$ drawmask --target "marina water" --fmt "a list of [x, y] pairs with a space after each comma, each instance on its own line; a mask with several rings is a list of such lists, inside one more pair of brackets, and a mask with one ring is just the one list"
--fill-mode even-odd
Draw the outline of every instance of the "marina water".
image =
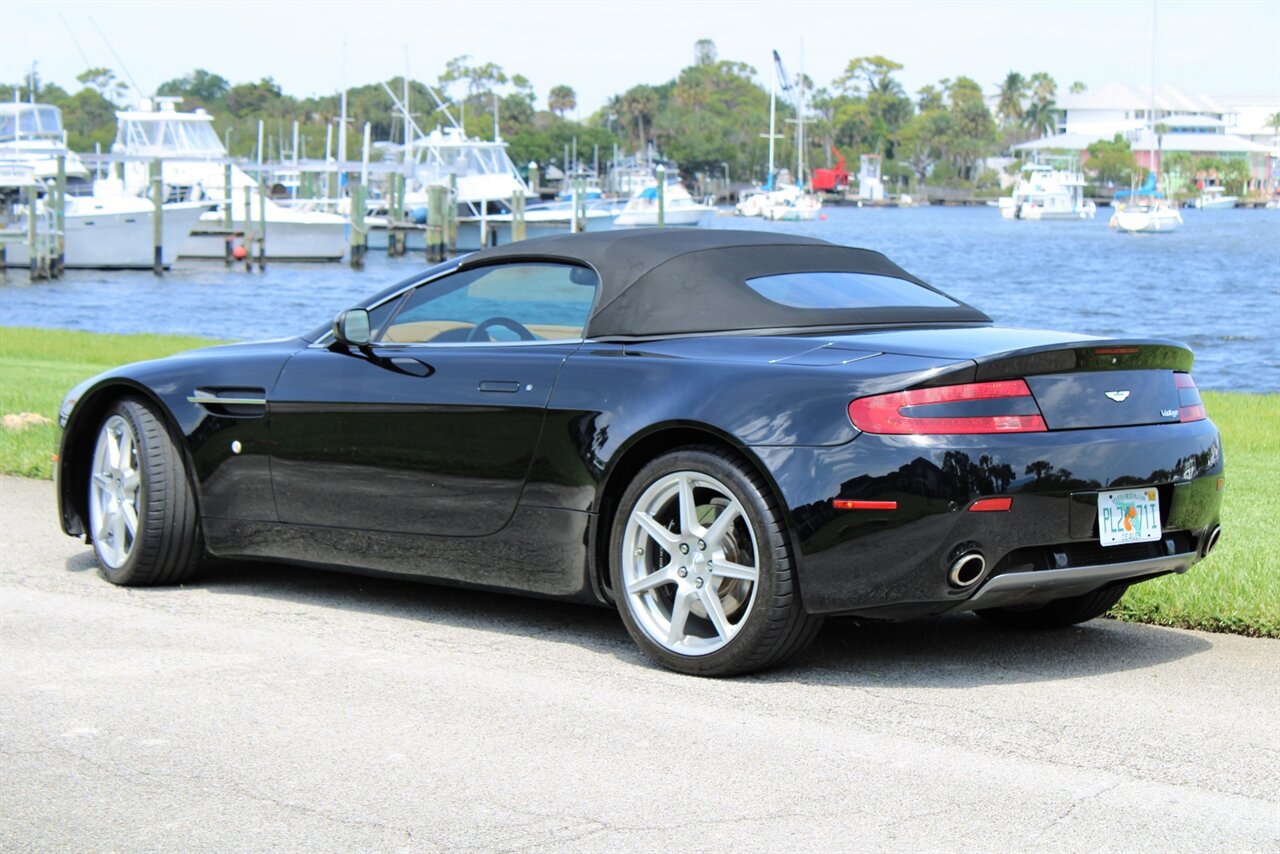
[[[827, 219], [806, 223], [766, 223], [755, 219], [707, 216], [700, 227], [768, 229], [881, 251], [917, 276], [982, 309], [1001, 324], [1069, 330], [1103, 336], [1172, 338], [1189, 344], [1196, 353], [1195, 375], [1201, 389], [1280, 392], [1280, 210], [1184, 211], [1185, 228], [1169, 235], [1125, 235], [1107, 229], [1105, 207], [1096, 219], [1077, 222], [1006, 221], [992, 208], [919, 207], [910, 209], [826, 207]], [[28, 284], [25, 272], [12, 269], [0, 283], [0, 325], [65, 328], [110, 333], [175, 333], [231, 339], [282, 337], [316, 328], [356, 301], [427, 266], [420, 256], [389, 259], [372, 251], [362, 272], [341, 264], [270, 264], [262, 274], [216, 261], [180, 261], [165, 276], [133, 271], [68, 271], [62, 280]]]

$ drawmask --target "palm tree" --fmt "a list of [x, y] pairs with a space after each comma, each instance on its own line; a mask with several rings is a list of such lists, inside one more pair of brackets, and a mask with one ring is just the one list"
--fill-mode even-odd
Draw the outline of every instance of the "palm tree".
[[576, 93], [572, 88], [566, 85], [556, 85], [549, 91], [548, 108], [554, 113], [563, 117], [566, 112], [576, 107]]
[[1028, 82], [1033, 99], [1042, 104], [1053, 101], [1056, 96], [1057, 86], [1052, 76], [1045, 72], [1037, 72], [1032, 74]]
[[634, 120], [638, 131], [639, 149], [641, 153], [647, 151], [646, 119], [651, 123], [658, 106], [658, 99], [656, 91], [650, 86], [642, 84], [633, 87], [624, 94], [622, 100], [623, 111]]
[[1017, 123], [1022, 117], [1024, 111], [1023, 102], [1027, 94], [1028, 86], [1027, 80], [1019, 73], [1015, 71], [1010, 71], [1002, 83], [998, 84], [998, 99], [996, 109], [997, 115], [1006, 126]]
[[1054, 135], [1057, 130], [1057, 106], [1054, 100], [1050, 99], [1046, 101], [1033, 100], [1027, 105], [1023, 118], [1023, 126], [1042, 137]]

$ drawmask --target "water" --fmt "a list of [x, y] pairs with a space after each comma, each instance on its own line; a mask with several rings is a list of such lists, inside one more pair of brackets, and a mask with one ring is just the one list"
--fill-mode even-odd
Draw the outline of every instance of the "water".
[[[808, 223], [770, 223], [731, 217], [707, 218], [704, 227], [767, 229], [807, 235], [881, 251], [914, 274], [986, 312], [1001, 324], [1063, 329], [1106, 336], [1168, 337], [1189, 344], [1196, 352], [1196, 379], [1201, 388], [1280, 392], [1280, 210], [1184, 211], [1184, 229], [1166, 235], [1125, 235], [1107, 229], [1105, 207], [1092, 222], [1005, 222], [993, 208], [826, 208], [827, 220]], [[146, 272], [71, 271], [59, 282], [27, 284], [25, 272], [11, 269], [0, 287], [0, 324], [69, 328], [112, 333], [163, 332], [233, 339], [276, 337], [312, 330], [361, 298], [426, 267], [420, 256], [392, 259], [373, 251], [363, 272], [352, 271], [346, 264], [270, 264], [263, 274], [212, 262], [183, 261], [161, 278]]]

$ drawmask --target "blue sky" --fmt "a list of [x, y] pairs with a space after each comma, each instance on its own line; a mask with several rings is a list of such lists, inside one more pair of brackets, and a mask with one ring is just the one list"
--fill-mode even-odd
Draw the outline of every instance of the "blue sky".
[[[324, 2], [80, 2], [6, 0], [0, 4], [0, 81], [17, 82], [35, 60], [41, 76], [70, 89], [86, 63], [121, 68], [91, 20], [101, 29], [144, 91], [200, 66], [238, 82], [272, 76], [292, 95], [314, 94], [401, 74], [407, 62], [411, 77], [433, 81], [450, 58], [463, 53], [525, 75], [535, 84], [541, 106], [551, 86], [564, 83], [577, 90], [582, 116], [636, 82], [663, 83], [692, 61], [694, 40], [713, 38], [721, 58], [745, 61], [766, 72], [770, 49], [778, 49], [792, 74], [801, 66], [820, 85], [829, 84], [854, 56], [881, 54], [906, 65], [899, 76], [910, 91], [945, 76], [969, 75], [990, 91], [1009, 69], [1050, 72], [1064, 89], [1076, 79], [1094, 87], [1113, 81], [1144, 83], [1149, 79], [1152, 2], [815, 2], [799, 0], [784, 2], [482, 2]], [[1159, 79], [1195, 94], [1280, 95], [1280, 0], [1163, 0], [1157, 6]]]

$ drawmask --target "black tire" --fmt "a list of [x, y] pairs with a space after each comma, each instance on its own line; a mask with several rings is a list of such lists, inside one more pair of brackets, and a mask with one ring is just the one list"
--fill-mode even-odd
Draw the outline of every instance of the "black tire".
[[[197, 570], [204, 553], [196, 500], [178, 448], [161, 418], [147, 401], [128, 396], [115, 402], [102, 418], [90, 463], [89, 492], [90, 515], [94, 519], [95, 483], [102, 447], [108, 426], [120, 427], [120, 418], [132, 432], [131, 468], [139, 475], [140, 493], [128, 503], [134, 508], [135, 532], [124, 539], [128, 547], [123, 554], [112, 545], [113, 535], [101, 542], [92, 520], [89, 526], [101, 577], [114, 584], [124, 586], [151, 586], [183, 583]], [[97, 511], [97, 518], [103, 518], [103, 511]]]
[[[729, 450], [699, 446], [672, 451], [647, 464], [632, 480], [621, 497], [610, 535], [610, 567], [612, 586], [623, 623], [641, 650], [655, 662], [681, 673], [700, 676], [731, 676], [774, 667], [806, 648], [821, 627], [822, 619], [807, 613], [803, 608], [783, 516], [777, 501], [763, 479]], [[725, 513], [734, 520], [722, 538], [704, 545], [695, 533], [689, 541], [693, 553], [681, 558], [677, 547], [662, 546], [633, 519], [639, 503], [672, 479], [691, 475], [698, 479], [699, 500], [709, 500], [698, 511], [707, 514], [703, 531], [711, 541], [717, 517]], [[691, 642], [722, 645], [709, 651], [686, 655], [667, 642], [657, 638], [652, 612], [661, 617], [661, 596], [671, 598], [668, 628], [675, 624], [676, 597], [693, 595], [693, 604], [682, 610], [681, 627], [698, 622], [712, 637], [683, 636]], [[628, 578], [644, 579], [642, 563], [651, 562], [651, 574], [678, 572], [677, 563], [689, 563], [689, 576], [670, 580], [649, 592], [629, 594], [623, 568], [626, 558]], [[752, 561], [758, 574], [754, 582], [715, 575], [742, 561]], [[731, 614], [721, 605], [717, 615], [734, 633], [720, 632], [702, 598], [709, 594], [737, 609]], [[637, 543], [650, 547], [650, 557], [634, 557]], [[750, 584], [750, 597], [721, 594], [724, 590], [742, 591]], [[725, 620], [726, 614], [739, 617], [734, 625]], [[728, 490], [715, 497], [720, 486]], [[703, 611], [699, 617], [689, 607]]]
[[999, 626], [1028, 630], [1061, 628], [1088, 621], [1103, 615], [1120, 600], [1128, 588], [1127, 584], [1116, 584], [1076, 596], [1053, 600], [1042, 605], [1025, 608], [1010, 607], [985, 609], [974, 611], [978, 616]]

